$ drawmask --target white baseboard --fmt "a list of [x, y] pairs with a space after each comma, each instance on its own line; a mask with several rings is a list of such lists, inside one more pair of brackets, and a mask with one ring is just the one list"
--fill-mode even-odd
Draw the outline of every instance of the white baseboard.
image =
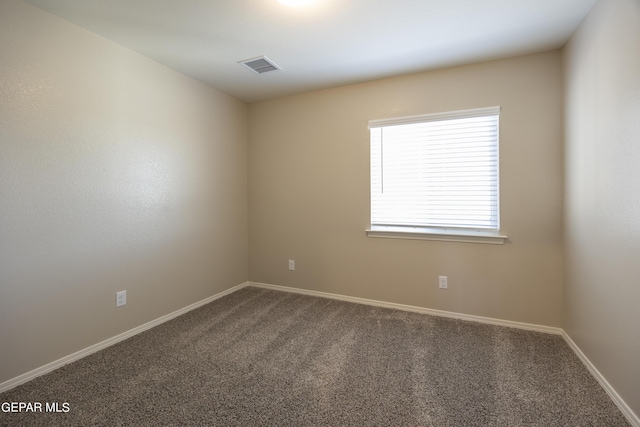
[[185, 307], [139, 326], [81, 350], [11, 379], [0, 384], [0, 393], [11, 389], [15, 387], [70, 363], [80, 359], [154, 327], [159, 325], [220, 298], [234, 292], [247, 286], [249, 282], [245, 282]]
[[573, 351], [613, 401], [633, 427], [640, 427], [640, 419], [626, 403], [594, 365], [591, 362], [567, 333], [563, 329], [562, 336], [568, 345]]
[[337, 294], [322, 292], [256, 282], [248, 282], [249, 286], [319, 297], [327, 298], [381, 307], [432, 315], [437, 316], [477, 322], [507, 327], [560, 335], [563, 329], [548, 326], [518, 322], [485, 317], [452, 312], [407, 305], [354, 297]]

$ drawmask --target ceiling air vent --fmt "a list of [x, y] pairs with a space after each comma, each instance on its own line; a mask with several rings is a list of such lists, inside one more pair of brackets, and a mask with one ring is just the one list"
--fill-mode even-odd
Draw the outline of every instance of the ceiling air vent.
[[282, 69], [279, 67], [270, 60], [264, 56], [243, 60], [237, 62], [244, 65], [253, 71], [260, 74], [263, 73]]

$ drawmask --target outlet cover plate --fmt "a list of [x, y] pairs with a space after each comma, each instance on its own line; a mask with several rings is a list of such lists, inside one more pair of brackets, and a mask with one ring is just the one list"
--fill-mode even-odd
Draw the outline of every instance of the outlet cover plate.
[[120, 291], [116, 293], [116, 307], [120, 307], [126, 305], [126, 290], [122, 291]]
[[439, 288], [442, 289], [448, 289], [448, 287], [447, 276], [439, 276]]

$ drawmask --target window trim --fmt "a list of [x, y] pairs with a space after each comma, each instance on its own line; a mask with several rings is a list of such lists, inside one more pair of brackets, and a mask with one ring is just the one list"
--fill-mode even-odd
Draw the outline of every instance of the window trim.
[[470, 229], [437, 228], [435, 227], [413, 227], [391, 226], [373, 226], [365, 230], [367, 237], [374, 238], [388, 238], [418, 240], [428, 240], [453, 242], [474, 243], [502, 245], [509, 238], [499, 232], [501, 231], [494, 231]]
[[419, 123], [431, 121], [436, 121], [476, 117], [494, 115], [499, 115], [501, 111], [501, 106], [493, 106], [491, 107], [486, 107], [471, 109], [428, 114], [382, 119], [369, 120], [368, 127], [372, 128], [395, 125]]
[[[410, 226], [393, 226], [371, 225], [365, 230], [367, 237], [376, 238], [387, 238], [421, 240], [430, 240], [456, 242], [492, 244], [502, 245], [509, 238], [501, 233], [500, 228], [494, 230], [463, 228], [430, 227]], [[501, 106], [488, 107], [471, 109], [393, 118], [372, 120], [368, 122], [368, 129], [396, 125], [417, 123], [492, 115], [500, 115]], [[498, 198], [500, 184], [498, 180]], [[369, 198], [371, 204], [371, 193]]]

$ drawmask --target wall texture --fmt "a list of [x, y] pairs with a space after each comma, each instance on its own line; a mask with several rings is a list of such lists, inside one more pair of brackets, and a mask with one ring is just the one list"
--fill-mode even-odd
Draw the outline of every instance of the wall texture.
[[[1, 0], [0, 5], [0, 344], [0, 382], [4, 381], [246, 281], [248, 272], [247, 187], [247, 105], [211, 88], [17, 0]], [[128, 290], [128, 306], [115, 309], [115, 291]]]
[[[562, 315], [563, 93], [561, 52], [551, 52], [381, 80], [250, 104], [249, 165], [249, 280], [287, 286], [549, 326], [560, 326]], [[491, 106], [502, 106], [500, 139], [502, 228], [511, 240], [503, 246], [462, 243], [367, 238], [365, 232], [370, 220], [368, 120]], [[438, 275], [449, 276], [449, 290], [437, 289]], [[296, 271], [287, 271], [287, 259], [296, 260]]]
[[565, 217], [566, 279], [564, 295], [564, 329], [636, 414], [640, 414], [640, 167], [640, 0], [601, 0], [569, 42], [565, 50], [566, 98], [566, 194]]

